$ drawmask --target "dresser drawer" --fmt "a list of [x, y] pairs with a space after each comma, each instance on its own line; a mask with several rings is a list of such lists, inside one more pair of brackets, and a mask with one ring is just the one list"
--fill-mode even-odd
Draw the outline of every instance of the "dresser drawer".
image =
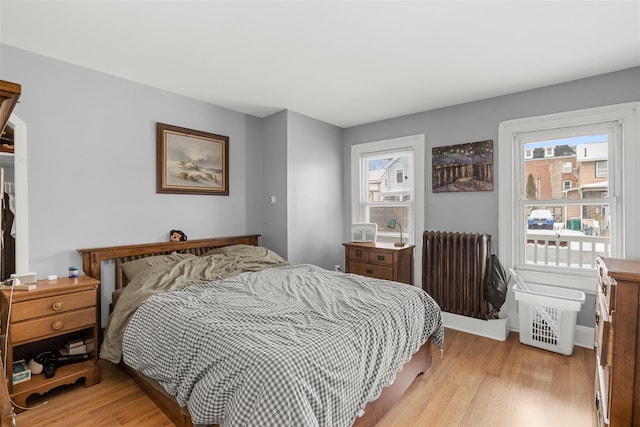
[[597, 298], [595, 310], [595, 324], [594, 343], [594, 347], [597, 357], [601, 359], [603, 347], [604, 330], [604, 326], [605, 318], [604, 320], [602, 301], [601, 303], [600, 298]]
[[11, 339], [14, 344], [31, 339], [58, 335], [85, 327], [91, 327], [96, 325], [96, 309], [93, 307], [88, 309], [84, 309], [21, 322], [12, 323], [10, 330]]
[[372, 251], [369, 256], [369, 261], [372, 263], [376, 263], [380, 264], [389, 265], [389, 266], [393, 265], [393, 255], [389, 253], [380, 252]]
[[11, 317], [13, 322], [17, 322], [30, 319], [34, 319], [39, 317], [58, 314], [81, 308], [95, 306], [96, 302], [96, 294], [93, 290], [66, 294], [64, 294], [52, 297], [36, 299], [28, 301], [15, 303], [13, 304]]
[[349, 259], [355, 261], [368, 262], [370, 258], [370, 254], [369, 250], [365, 249], [363, 249], [349, 248], [348, 251], [348, 255], [347, 253]]
[[350, 248], [348, 252], [348, 256], [350, 260], [357, 262], [366, 262], [382, 264], [391, 266], [393, 263], [393, 254], [371, 250]]
[[610, 392], [608, 368], [602, 368], [598, 359], [597, 363], [594, 388], [595, 388], [595, 403], [598, 423], [598, 427], [608, 427], [610, 423], [609, 416], [609, 404]]
[[594, 348], [599, 361], [604, 366], [610, 366], [613, 360], [613, 355], [614, 329], [612, 326], [612, 318], [606, 310], [602, 295], [598, 295], [597, 298], [595, 310], [595, 337]]
[[374, 264], [357, 262], [352, 262], [350, 265], [350, 272], [361, 275], [371, 277], [375, 277], [380, 279], [389, 280], [393, 280], [393, 269], [390, 265], [389, 267]]
[[606, 267], [600, 257], [596, 261], [596, 267], [598, 279], [598, 287], [597, 292], [601, 295], [607, 313], [610, 314], [615, 310], [615, 290], [616, 292], [615, 280], [609, 276]]

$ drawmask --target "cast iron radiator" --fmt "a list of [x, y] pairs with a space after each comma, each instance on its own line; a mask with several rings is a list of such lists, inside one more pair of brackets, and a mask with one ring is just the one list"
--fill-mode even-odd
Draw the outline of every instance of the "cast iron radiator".
[[487, 319], [488, 309], [485, 297], [485, 283], [487, 278], [491, 236], [487, 234], [473, 234], [450, 232], [424, 231], [423, 236], [423, 289], [434, 298], [443, 311], [480, 319]]

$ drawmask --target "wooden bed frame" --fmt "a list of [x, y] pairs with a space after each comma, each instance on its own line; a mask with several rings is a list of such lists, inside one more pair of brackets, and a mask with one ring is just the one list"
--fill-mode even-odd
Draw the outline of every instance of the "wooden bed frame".
[[[130, 245], [83, 249], [77, 249], [83, 255], [83, 269], [85, 274], [101, 281], [102, 267], [102, 261], [114, 261], [115, 275], [115, 290], [127, 286], [127, 280], [122, 271], [121, 265], [126, 262], [150, 256], [168, 254], [173, 252], [190, 253], [197, 255], [201, 255], [212, 249], [237, 244], [245, 244], [258, 246], [260, 235], [246, 235], [194, 240], [182, 242], [168, 242]], [[427, 341], [397, 375], [394, 383], [384, 388], [378, 399], [366, 405], [364, 415], [355, 421], [354, 427], [373, 427], [400, 398], [418, 375], [425, 373], [431, 367], [431, 342]], [[194, 426], [185, 408], [180, 408], [176, 401], [145, 379], [136, 371], [120, 363], [136, 383], [177, 426]]]

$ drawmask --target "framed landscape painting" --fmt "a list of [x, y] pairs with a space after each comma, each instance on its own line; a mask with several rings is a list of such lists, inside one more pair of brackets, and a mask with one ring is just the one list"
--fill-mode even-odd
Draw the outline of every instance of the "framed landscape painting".
[[229, 195], [229, 137], [170, 125], [157, 122], [157, 193]]

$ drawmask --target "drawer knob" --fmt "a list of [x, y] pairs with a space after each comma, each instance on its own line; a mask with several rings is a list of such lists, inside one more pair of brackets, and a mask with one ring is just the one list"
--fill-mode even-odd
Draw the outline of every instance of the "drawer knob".
[[63, 322], [58, 320], [52, 323], [52, 329], [57, 330], [59, 330], [63, 328]]
[[56, 311], [60, 310], [62, 308], [63, 304], [63, 302], [59, 301], [61, 302], [54, 302], [52, 305], [52, 309]]
[[385, 257], [384, 255], [378, 255], [377, 258], [378, 260], [383, 261], [384, 261]]
[[367, 274], [373, 274], [373, 269], [366, 269]]
[[355, 256], [358, 257], [362, 257], [362, 251], [360, 250], [356, 250], [355, 252]]

